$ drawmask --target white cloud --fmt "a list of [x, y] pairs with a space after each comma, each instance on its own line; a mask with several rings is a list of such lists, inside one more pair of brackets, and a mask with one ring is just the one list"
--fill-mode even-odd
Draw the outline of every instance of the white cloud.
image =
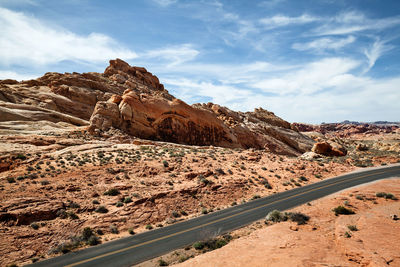
[[252, 87], [257, 88], [267, 93], [272, 93], [280, 95], [287, 95], [291, 94], [304, 95], [315, 94], [329, 87], [327, 85], [339, 76], [345, 74], [359, 66], [361, 62], [345, 58], [326, 58], [319, 61], [310, 63], [297, 70], [278, 76], [260, 80], [251, 85]]
[[136, 53], [128, 49], [123, 47], [107, 35], [96, 33], [92, 33], [86, 36], [76, 34], [67, 30], [52, 26], [33, 17], [20, 12], [16, 12], [0, 7], [0, 35], [7, 38], [0, 38], [0, 64], [6, 66], [16, 64], [24, 65], [35, 64], [43, 65], [61, 62], [61, 61], [90, 62], [103, 62], [113, 58], [119, 57], [125, 59], [131, 59], [137, 57]]
[[352, 34], [356, 33], [370, 30], [377, 31], [385, 29], [394, 27], [400, 24], [400, 16], [390, 17], [377, 19], [373, 19], [366, 17], [361, 13], [353, 11], [348, 12], [343, 12], [339, 14], [335, 17], [331, 19], [325, 18], [324, 20], [324, 24], [315, 29], [314, 32], [318, 35], [341, 35]]
[[283, 15], [276, 15], [272, 17], [264, 18], [260, 19], [259, 22], [268, 28], [282, 27], [285, 26], [296, 24], [304, 24], [314, 22], [319, 20], [321, 19], [307, 14], [303, 14], [303, 15], [296, 17], [290, 17]]
[[178, 2], [178, 0], [152, 0], [159, 5], [163, 6], [164, 7], [174, 4]]
[[384, 44], [387, 42], [382, 41], [378, 39], [378, 40], [375, 41], [370, 48], [371, 49], [366, 49], [365, 48], [364, 53], [368, 60], [368, 66], [364, 71], [364, 72], [368, 72], [375, 64], [375, 63], [378, 59], [380, 57], [386, 52], [392, 49], [394, 47]]
[[325, 50], [337, 50], [342, 48], [354, 42], [357, 39], [353, 36], [349, 36], [346, 38], [335, 39], [331, 38], [320, 38], [310, 42], [306, 43], [296, 43], [292, 45], [292, 48], [301, 51], [311, 50], [319, 53], [324, 51]]
[[17, 73], [13, 71], [4, 71], [0, 70], [0, 80], [5, 79], [12, 79], [20, 81], [24, 80], [28, 80], [33, 79], [38, 77], [39, 75], [21, 74]]
[[[248, 111], [260, 106], [272, 111], [283, 118], [290, 121], [317, 123], [336, 121], [341, 121], [346, 119], [362, 121], [389, 120], [399, 120], [395, 115], [400, 114], [398, 87], [400, 78], [374, 79], [370, 77], [359, 76], [349, 73], [360, 63], [349, 59], [339, 58], [327, 58], [290, 71], [280, 78], [272, 78], [267, 81], [276, 86], [280, 86], [284, 93], [280, 90], [276, 90], [276, 94], [268, 94], [272, 92], [267, 89], [268, 93], [251, 89], [260, 85], [255, 78], [247, 88], [229, 81], [227, 76], [224, 84], [196, 79], [183, 78], [169, 79], [162, 79], [168, 88], [177, 93], [177, 96], [190, 103], [196, 102], [200, 99], [205, 99], [228, 107], [235, 110]], [[288, 91], [287, 86], [293, 86]]]
[[185, 62], [190, 61], [194, 59], [198, 56], [200, 52], [192, 47], [194, 46], [190, 44], [182, 44], [184, 45], [174, 46], [152, 50], [145, 53], [140, 56], [143, 58], [147, 58], [158, 60], [162, 59], [166, 61], [169, 67], [181, 64]]
[[0, 0], [0, 5], [13, 6], [20, 6], [27, 5], [34, 6], [38, 6], [39, 4], [33, 0]]

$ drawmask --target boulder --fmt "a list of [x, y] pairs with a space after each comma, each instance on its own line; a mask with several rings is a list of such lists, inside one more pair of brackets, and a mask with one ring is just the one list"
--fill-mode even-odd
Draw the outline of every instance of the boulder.
[[308, 151], [310, 152], [306, 152], [299, 157], [306, 160], [307, 160], [318, 159], [316, 158], [321, 158], [321, 155], [318, 154], [314, 152]]
[[336, 143], [333, 143], [333, 147], [330, 143], [324, 141], [322, 142], [318, 142], [314, 144], [312, 148], [312, 152], [316, 152], [315, 153], [327, 156], [344, 156], [348, 153], [347, 152], [343, 147]]

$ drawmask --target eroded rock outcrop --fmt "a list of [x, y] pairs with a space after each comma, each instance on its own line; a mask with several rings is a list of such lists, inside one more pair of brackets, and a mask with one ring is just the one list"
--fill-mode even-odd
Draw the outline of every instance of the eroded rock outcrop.
[[320, 142], [318, 142], [314, 144], [312, 148], [312, 152], [316, 152], [315, 153], [327, 156], [344, 156], [347, 154], [347, 150], [343, 147], [340, 145], [336, 143]]
[[[234, 148], [248, 148], [265, 149], [274, 153], [293, 155], [299, 155], [311, 149], [314, 141], [308, 137], [298, 132], [291, 124], [277, 116], [272, 112], [260, 108], [250, 112], [236, 112], [212, 103], [189, 105], [169, 94], [156, 76], [141, 67], [134, 67], [119, 59], [111, 60], [104, 73], [60, 73], [50, 72], [37, 79], [19, 82], [12, 80], [0, 80], [0, 130], [9, 131], [16, 129], [29, 130], [26, 123], [34, 121], [36, 125], [44, 125], [55, 128], [83, 126], [89, 125], [88, 129], [90, 133], [95, 134], [114, 128], [120, 129], [133, 136], [145, 139], [157, 140], [194, 145], [210, 145]], [[15, 127], [10, 127], [11, 122]]]
[[[160, 95], [139, 94], [132, 90], [126, 90], [122, 96], [115, 95], [107, 102], [98, 102], [90, 122], [89, 132], [93, 133], [97, 130], [106, 131], [112, 127], [117, 127], [130, 134], [142, 138], [194, 145], [210, 145], [234, 148], [248, 148], [265, 149], [274, 153], [293, 155], [297, 155], [310, 150], [315, 141], [291, 129], [291, 124], [276, 116], [273, 113], [260, 108], [252, 112], [236, 112], [212, 103], [189, 105], [178, 99], [169, 100]], [[119, 115], [114, 111], [119, 110]]]

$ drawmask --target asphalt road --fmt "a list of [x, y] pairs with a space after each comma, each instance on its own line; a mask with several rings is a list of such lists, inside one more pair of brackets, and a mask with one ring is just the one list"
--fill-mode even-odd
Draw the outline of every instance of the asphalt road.
[[70, 266], [98, 266], [107, 267], [130, 266], [167, 253], [174, 250], [191, 244], [197, 241], [228, 232], [264, 218], [268, 212], [276, 209], [282, 211], [357, 185], [395, 176], [400, 176], [400, 165], [376, 169], [365, 169], [361, 172], [355, 172], [329, 179], [319, 182], [248, 202], [244, 204], [232, 207], [168, 226], [132, 236], [116, 240], [75, 252], [70, 253], [33, 264], [28, 266]]

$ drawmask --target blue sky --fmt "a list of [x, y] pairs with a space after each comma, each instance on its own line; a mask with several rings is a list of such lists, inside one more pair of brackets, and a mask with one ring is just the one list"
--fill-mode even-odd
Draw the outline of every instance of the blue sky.
[[108, 1], [72, 0], [66, 1], [0, 0], [0, 78], [28, 79], [38, 77], [49, 71], [66, 72], [103, 72], [109, 60], [118, 57], [133, 65], [145, 67], [159, 78], [169, 92], [190, 104], [198, 102], [214, 102], [235, 110], [248, 111], [261, 106], [289, 121], [315, 123], [347, 120], [370, 121], [382, 120], [400, 121], [400, 2], [396, 0], [301, 0], [238, 1], [206, 0], [190, 1], [178, 0]]

